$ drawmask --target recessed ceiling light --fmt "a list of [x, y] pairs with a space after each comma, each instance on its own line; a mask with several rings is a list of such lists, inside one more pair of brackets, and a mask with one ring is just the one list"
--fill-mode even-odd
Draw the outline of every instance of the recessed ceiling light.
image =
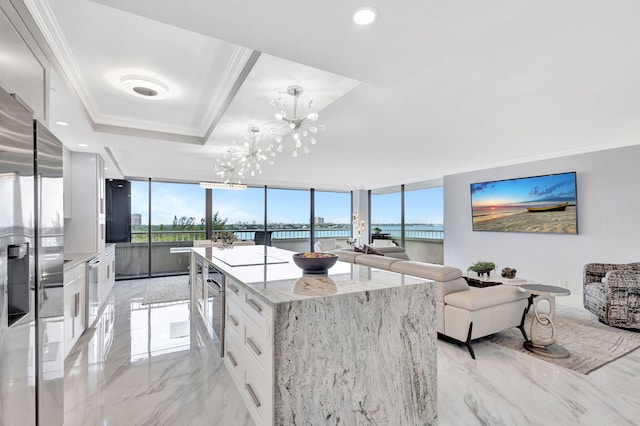
[[68, 126], [69, 124], [68, 122], [60, 121], [56, 121], [56, 125], [57, 124], [61, 126]]
[[161, 99], [166, 98], [169, 92], [169, 89], [167, 85], [161, 81], [153, 78], [137, 75], [124, 75], [120, 80], [126, 91], [134, 96], [147, 99]]
[[360, 8], [355, 11], [352, 16], [353, 22], [359, 25], [368, 25], [372, 23], [376, 18], [376, 12], [373, 8], [365, 7], [364, 8]]
[[88, 144], [80, 143], [79, 142], [78, 146], [83, 147], [88, 147]]

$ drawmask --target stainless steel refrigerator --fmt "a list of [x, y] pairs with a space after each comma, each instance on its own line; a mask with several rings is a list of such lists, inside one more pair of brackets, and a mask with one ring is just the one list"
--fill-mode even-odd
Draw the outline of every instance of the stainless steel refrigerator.
[[33, 120], [33, 116], [26, 106], [0, 88], [0, 425], [62, 425], [64, 416], [63, 255], [63, 209], [62, 144], [44, 126]]

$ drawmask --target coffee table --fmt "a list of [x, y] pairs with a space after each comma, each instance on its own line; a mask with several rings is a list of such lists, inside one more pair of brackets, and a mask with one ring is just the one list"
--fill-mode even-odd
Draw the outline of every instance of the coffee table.
[[[555, 313], [555, 296], [570, 296], [570, 292], [567, 288], [547, 285], [537, 285], [525, 284], [519, 286], [519, 289], [537, 297], [533, 299], [533, 305], [535, 317], [532, 321], [530, 333], [530, 340], [524, 342], [524, 347], [528, 350], [539, 355], [551, 358], [566, 358], [570, 356], [569, 350], [557, 344], [557, 338], [556, 329], [553, 320]], [[547, 338], [541, 338], [538, 334], [538, 326], [551, 327], [551, 336]], [[546, 300], [549, 304], [549, 312], [542, 312], [538, 309], [538, 305], [541, 300]]]

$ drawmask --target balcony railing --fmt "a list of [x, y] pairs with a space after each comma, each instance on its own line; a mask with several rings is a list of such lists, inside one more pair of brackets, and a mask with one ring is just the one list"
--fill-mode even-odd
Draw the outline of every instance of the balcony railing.
[[[205, 239], [205, 230], [163, 230], [151, 232], [152, 243], [167, 242], [185, 242]], [[306, 229], [274, 229], [270, 230], [272, 239], [310, 239], [310, 230]], [[405, 238], [410, 239], [426, 239], [443, 240], [443, 230], [406, 230]], [[350, 229], [316, 229], [315, 234], [316, 238], [347, 238], [351, 237], [351, 233]], [[246, 240], [255, 240], [255, 230], [246, 230], [242, 229], [236, 230], [226, 230], [226, 232], [234, 232], [239, 239]], [[147, 242], [147, 231], [132, 231], [132, 242], [137, 243]], [[386, 230], [383, 228], [382, 232], [389, 234], [393, 238], [401, 239], [401, 231], [398, 229], [392, 229]]]
[[[405, 239], [429, 239], [442, 240], [444, 235], [442, 230], [405, 230]], [[401, 230], [394, 230], [386, 231], [382, 231], [390, 234], [392, 238], [401, 239]]]

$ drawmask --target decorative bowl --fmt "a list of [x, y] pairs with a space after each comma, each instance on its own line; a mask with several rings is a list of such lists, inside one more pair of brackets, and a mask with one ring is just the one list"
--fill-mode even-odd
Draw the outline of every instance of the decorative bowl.
[[292, 256], [295, 264], [302, 269], [304, 274], [327, 274], [328, 269], [332, 267], [337, 262], [338, 256], [330, 253], [321, 253], [305, 252], [303, 253], [297, 253]]

